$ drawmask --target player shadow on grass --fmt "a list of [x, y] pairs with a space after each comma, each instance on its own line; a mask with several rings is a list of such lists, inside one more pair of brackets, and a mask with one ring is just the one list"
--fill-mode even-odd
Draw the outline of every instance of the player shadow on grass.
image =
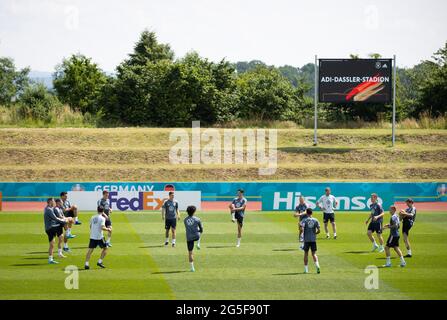
[[370, 251], [348, 251], [343, 253], [347, 254], [367, 254], [372, 252]]
[[295, 273], [283, 273], [271, 274], [274, 276], [286, 276], [299, 275], [303, 275], [306, 273], [302, 272], [297, 272]]
[[144, 246], [138, 247], [143, 249], [148, 248], [157, 248], [166, 247], [163, 245], [147, 245], [149, 246]]
[[151, 273], [154, 275], [163, 274], [172, 274], [185, 273], [189, 271], [182, 270], [178, 270], [176, 271], [163, 271], [155, 272]]
[[24, 267], [41, 266], [48, 266], [48, 263], [25, 263], [21, 264], [13, 264], [9, 266], [16, 267]]
[[228, 248], [232, 248], [235, 246], [231, 245], [224, 245], [222, 246], [208, 246], [205, 248], [214, 249], [219, 249]]
[[272, 251], [284, 252], [297, 251], [298, 249], [291, 248], [287, 248], [285, 249], [273, 249]]

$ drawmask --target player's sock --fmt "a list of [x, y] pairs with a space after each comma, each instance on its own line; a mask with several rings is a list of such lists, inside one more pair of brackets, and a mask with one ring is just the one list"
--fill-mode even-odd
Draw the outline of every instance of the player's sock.
[[75, 222], [78, 222], [78, 217], [76, 215], [75, 220]]
[[326, 235], [327, 238], [330, 238], [330, 234], [328, 232]]
[[407, 254], [410, 255], [412, 255], [411, 249], [409, 249], [408, 251], [407, 249]]
[[386, 265], [391, 265], [391, 257], [386, 257]]
[[337, 237], [337, 235], [338, 234], [334, 233], [334, 237]]
[[317, 268], [321, 268], [320, 267], [318, 259], [315, 261], [315, 265]]
[[89, 262], [87, 260], [85, 263], [85, 266], [89, 266]]
[[193, 262], [190, 262], [190, 269], [193, 273], [195, 271], [194, 264]]
[[103, 261], [101, 260], [103, 259], [99, 259], [98, 262], [100, 264], [102, 264]]
[[67, 249], [68, 247], [68, 242], [64, 243], [64, 248]]
[[62, 248], [58, 249], [58, 254], [61, 255], [62, 255], [62, 249], [60, 249]]
[[199, 240], [197, 242], [197, 246], [200, 250], [200, 237]]
[[241, 242], [241, 238], [237, 238], [237, 246], [239, 247]]
[[308, 265], [306, 265], [304, 266], [305, 272], [306, 273], [308, 273]]
[[172, 239], [172, 244], [174, 247], [176, 243], [176, 239]]
[[67, 228], [66, 233], [66, 235], [67, 237], [71, 235], [71, 228]]
[[402, 255], [400, 258], [401, 264], [405, 264], [406, 263], [404, 258]]
[[49, 262], [53, 261], [53, 256], [52, 255], [48, 257], [50, 258], [48, 260]]
[[165, 243], [169, 243], [169, 237], [167, 237], [165, 241]]

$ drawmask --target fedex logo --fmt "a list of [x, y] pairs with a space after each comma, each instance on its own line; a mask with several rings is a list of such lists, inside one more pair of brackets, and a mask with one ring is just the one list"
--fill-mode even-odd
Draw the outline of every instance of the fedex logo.
[[[164, 200], [168, 198], [169, 190], [159, 191], [148, 190], [132, 191], [124, 191], [116, 190], [114, 191], [110, 191], [109, 198], [111, 208], [118, 211], [132, 211], [130, 212], [161, 210]], [[96, 211], [97, 207], [97, 202], [102, 196], [102, 191], [71, 191], [68, 195], [70, 200], [77, 205], [80, 210]], [[175, 191], [175, 199], [179, 205], [179, 210], [186, 210], [187, 206], [193, 205], [200, 210], [201, 206], [201, 191]]]
[[117, 209], [121, 211], [125, 211], [129, 209], [132, 211], [151, 210], [160, 210], [166, 198], [155, 197], [153, 191], [145, 192], [138, 192], [138, 197], [120, 197], [118, 192], [114, 191], [109, 193], [109, 199], [112, 210], [115, 204]]

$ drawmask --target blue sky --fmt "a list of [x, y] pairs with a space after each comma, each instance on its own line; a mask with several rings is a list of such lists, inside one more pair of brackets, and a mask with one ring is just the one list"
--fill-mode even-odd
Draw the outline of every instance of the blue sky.
[[131, 51], [141, 31], [146, 28], [157, 32], [160, 41], [170, 43], [178, 58], [194, 49], [203, 56], [215, 61], [225, 58], [231, 61], [259, 59], [269, 64], [301, 66], [308, 62], [312, 62], [315, 54], [324, 57], [347, 57], [351, 52], [365, 56], [372, 52], [378, 52], [387, 58], [396, 53], [399, 66], [411, 66], [423, 59], [427, 59], [447, 41], [447, 1], [443, 0], [387, 0], [363, 1], [343, 0], [331, 1], [317, 0], [309, 1], [277, 0], [273, 1], [253, 0], [145, 0], [0, 0], [0, 56], [11, 56], [19, 67], [30, 66], [33, 70], [53, 71], [56, 64], [71, 54], [79, 52], [91, 57], [105, 70], [112, 71]]

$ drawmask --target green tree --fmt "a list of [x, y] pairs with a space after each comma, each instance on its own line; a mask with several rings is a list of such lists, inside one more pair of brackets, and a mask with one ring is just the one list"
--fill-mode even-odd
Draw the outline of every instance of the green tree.
[[0, 57], [0, 105], [10, 105], [15, 98], [22, 93], [29, 84], [28, 76], [30, 69], [26, 68], [19, 70], [17, 70], [12, 59], [5, 57]]
[[193, 52], [188, 54], [182, 59], [175, 62], [165, 59], [155, 62], [149, 62], [145, 65], [137, 65], [123, 64], [119, 69], [116, 81], [113, 85], [112, 94], [108, 94], [110, 103], [107, 109], [107, 118], [111, 119], [120, 120], [126, 124], [137, 125], [178, 126], [190, 125], [192, 120], [199, 120], [206, 124], [211, 124], [231, 118], [232, 111], [237, 104], [236, 86], [234, 69], [228, 62], [224, 61], [213, 63]]
[[141, 33], [139, 41], [135, 44], [134, 48], [134, 52], [129, 55], [129, 59], [124, 63], [127, 65], [144, 65], [149, 62], [154, 63], [162, 60], [166, 60], [173, 61], [174, 57], [174, 53], [171, 49], [169, 44], [162, 44], [158, 42], [157, 38], [155, 33], [145, 30]]
[[48, 91], [46, 87], [42, 83], [32, 84], [33, 85], [28, 86], [20, 96], [18, 101], [19, 107], [19, 113], [21, 118], [25, 119], [27, 118], [35, 120], [41, 120], [48, 123], [51, 119], [51, 112], [61, 108], [62, 105], [58, 98]]
[[297, 91], [285, 77], [275, 68], [262, 66], [258, 66], [256, 69], [246, 72], [239, 77], [237, 82], [240, 101], [237, 115], [241, 118], [249, 119], [253, 118], [261, 120], [292, 120], [296, 115], [299, 110], [300, 103], [299, 99], [299, 95]]
[[94, 64], [91, 59], [81, 54], [76, 54], [67, 59], [64, 59], [62, 63], [56, 67], [56, 71], [54, 74], [53, 84], [59, 98], [62, 102], [71, 106], [71, 107], [84, 113], [88, 112], [92, 114], [97, 113], [100, 109], [98, 102], [102, 89], [107, 81], [107, 77], [98, 66], [95, 62]]
[[445, 115], [447, 112], [447, 41], [442, 49], [441, 47], [433, 56], [434, 62], [429, 61], [425, 61], [425, 71], [428, 71], [428, 76], [424, 78], [419, 87], [420, 91], [420, 95], [417, 107], [415, 111], [418, 114], [425, 112], [433, 116]]

